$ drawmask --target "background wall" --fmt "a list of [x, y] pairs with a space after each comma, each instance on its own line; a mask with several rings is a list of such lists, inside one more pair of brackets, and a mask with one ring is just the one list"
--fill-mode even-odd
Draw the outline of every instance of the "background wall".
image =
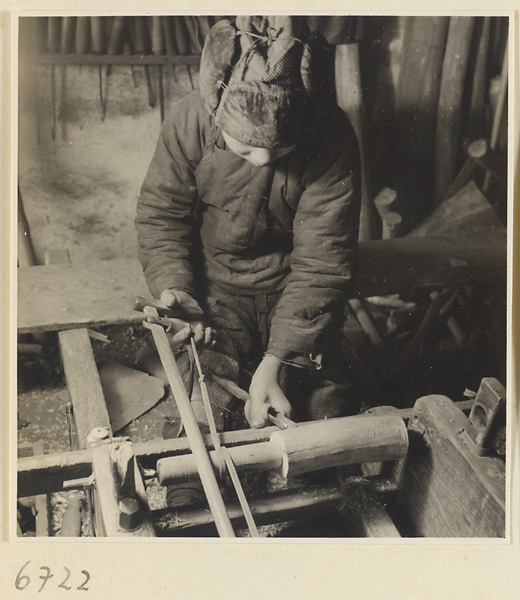
[[[67, 249], [73, 262], [135, 256], [134, 210], [138, 192], [156, 143], [160, 125], [158, 66], [147, 67], [156, 104], [150, 107], [145, 66], [113, 65], [107, 77], [107, 65], [41, 64], [42, 57], [50, 52], [75, 54], [79, 19], [66, 35], [63, 20], [55, 19], [56, 35], [49, 33], [49, 18], [20, 18], [19, 153], [19, 185], [38, 263], [43, 263], [45, 250]], [[321, 30], [336, 48], [336, 85], [339, 104], [353, 117], [365, 150], [365, 202], [369, 205], [381, 187], [392, 186], [398, 191], [400, 210], [409, 226], [427, 215], [435, 204], [435, 182], [440, 178], [453, 177], [464, 161], [464, 144], [476, 136], [490, 136], [492, 117], [492, 98], [501, 69], [507, 33], [507, 20], [490, 19], [487, 38], [483, 38], [483, 19], [436, 17], [373, 17], [367, 18], [309, 17], [311, 28]], [[198, 67], [163, 65], [164, 110], [167, 115], [174, 102], [198, 85]], [[188, 53], [197, 55], [212, 17], [184, 17], [191, 46]], [[440, 110], [443, 88], [460, 92], [457, 104]], [[148, 18], [144, 54], [154, 54], [153, 25]], [[477, 109], [477, 124], [469, 122], [469, 108], [477, 91], [482, 97]], [[106, 16], [102, 19], [107, 53], [114, 19]], [[435, 139], [441, 127], [454, 132], [449, 144]], [[505, 189], [490, 190], [490, 201], [498, 195], [504, 208]], [[478, 75], [478, 57], [484, 50], [484, 70]], [[104, 120], [100, 92], [100, 77], [106, 104]], [[381, 233], [376, 224], [368, 236], [379, 237]], [[446, 120], [455, 112], [456, 120]], [[458, 76], [452, 73], [458, 64]], [[477, 90], [477, 76], [482, 79]]]

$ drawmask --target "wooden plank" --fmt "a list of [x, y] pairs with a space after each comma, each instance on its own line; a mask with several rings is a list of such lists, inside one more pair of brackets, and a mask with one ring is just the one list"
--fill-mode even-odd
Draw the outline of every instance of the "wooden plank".
[[[404, 292], [422, 288], [451, 287], [475, 283], [494, 283], [506, 280], [506, 228], [470, 233], [464, 236], [447, 234], [421, 238], [404, 238], [363, 242], [359, 243], [358, 276], [351, 284], [352, 296], [366, 297]], [[149, 297], [139, 263], [133, 259], [120, 259], [111, 261], [102, 261], [88, 265], [59, 265], [18, 269], [18, 325], [20, 333], [142, 322], [143, 314], [131, 309], [132, 298], [137, 294]]]
[[71, 264], [32, 267], [18, 270], [18, 315], [20, 331], [56, 330], [112, 324], [141, 322], [142, 314], [132, 310], [131, 304], [134, 295], [139, 294], [148, 296], [140, 265], [136, 260], [123, 259], [112, 261], [98, 261], [87, 265]]
[[418, 535], [428, 537], [503, 537], [505, 530], [505, 463], [499, 458], [478, 456], [471, 451], [471, 443], [463, 436], [467, 418], [452, 401], [445, 397], [432, 395], [419, 399], [415, 404], [416, 421], [420, 429], [424, 428], [424, 436], [412, 445], [406, 459], [397, 464], [396, 474], [399, 490], [398, 504], [400, 509], [405, 511], [415, 528]]
[[80, 447], [85, 448], [88, 435], [93, 428], [98, 427], [108, 428], [111, 435], [111, 426], [95, 361], [87, 329], [78, 329], [76, 330], [60, 331], [58, 336], [63, 367], [68, 390], [73, 407], [74, 417]]

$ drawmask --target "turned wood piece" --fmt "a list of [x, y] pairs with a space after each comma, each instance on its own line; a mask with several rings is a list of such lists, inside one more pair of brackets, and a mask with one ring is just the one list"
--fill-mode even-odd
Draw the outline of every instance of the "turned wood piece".
[[[397, 460], [406, 455], [408, 444], [407, 432], [403, 420], [397, 416], [355, 418], [347, 417], [300, 424], [292, 429], [275, 431], [271, 434], [269, 442], [264, 442], [229, 448], [229, 452], [238, 471], [246, 471], [280, 469], [283, 477], [337, 466], [358, 463]], [[196, 463], [192, 454], [162, 459], [157, 462], [157, 470], [159, 481], [163, 486], [188, 480], [196, 480], [198, 476]], [[216, 475], [220, 474], [222, 465], [215, 451], [209, 453]]]
[[270, 442], [278, 444], [282, 453], [282, 474], [286, 476], [343, 465], [378, 461], [394, 460], [407, 454], [408, 438], [406, 427], [402, 419], [396, 416], [387, 417], [348, 417], [326, 420], [307, 425], [303, 424], [296, 428], [275, 432], [271, 435]]

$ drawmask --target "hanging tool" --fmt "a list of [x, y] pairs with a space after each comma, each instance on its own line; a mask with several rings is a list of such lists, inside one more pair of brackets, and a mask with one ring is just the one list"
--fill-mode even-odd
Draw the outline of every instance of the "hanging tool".
[[[165, 331], [160, 325], [144, 323], [151, 331], [162, 363], [181, 417], [199, 473], [200, 478], [220, 537], [236, 537], [229, 518], [202, 435], [200, 430], [171, 349], [169, 341]], [[157, 310], [151, 307], [145, 307], [144, 311], [145, 315], [158, 316]]]
[[[150, 30], [152, 45], [152, 51], [155, 56], [159, 56], [164, 55], [164, 48], [165, 46], [162, 26], [161, 21], [164, 17], [154, 16], [150, 18]], [[163, 79], [163, 69], [161, 63], [157, 67], [158, 89], [159, 95], [160, 113], [161, 123], [164, 119], [165, 115]]]
[[[123, 46], [123, 42], [128, 26], [128, 17], [122, 16], [116, 16], [113, 21], [107, 45], [107, 54], [112, 55], [120, 53]], [[112, 68], [112, 64], [108, 64], [106, 68], [106, 73], [105, 80], [106, 82], [102, 108], [102, 121], [104, 121], [106, 114], [107, 103], [109, 84], [109, 80]]]
[[[47, 40], [47, 51], [51, 54], [55, 54], [59, 52], [60, 38], [60, 17], [48, 17]], [[55, 65], [51, 64], [50, 76], [51, 78], [51, 97], [52, 119], [52, 128], [51, 135], [53, 141], [56, 137], [56, 111], [57, 113], [56, 99]]]
[[[94, 54], [103, 54], [105, 50], [105, 44], [104, 23], [102, 17], [90, 17], [91, 33], [92, 37], [91, 42], [91, 49]], [[101, 110], [103, 111], [104, 102], [102, 66], [100, 62], [98, 66], [99, 86], [100, 102]]]
[[[135, 34], [134, 47], [136, 53], [142, 56], [146, 54], [148, 50], [147, 35], [146, 23], [143, 17], [135, 17], [134, 22], [134, 36]], [[153, 89], [148, 65], [144, 65], [145, 76], [147, 85], [149, 106], [153, 108], [156, 104], [156, 98]]]
[[[212, 373], [208, 376], [217, 383], [224, 389], [238, 399], [246, 403], [252, 400], [249, 394], [232, 381], [224, 377]], [[275, 425], [281, 429], [286, 429], [298, 426], [295, 422], [281, 414], [268, 412], [268, 421]]]
[[[188, 30], [185, 22], [184, 17], [173, 17], [173, 23], [178, 53], [181, 56], [186, 56], [190, 54], [190, 42]], [[186, 64], [189, 79], [192, 89], [195, 89], [193, 82], [190, 66]]]

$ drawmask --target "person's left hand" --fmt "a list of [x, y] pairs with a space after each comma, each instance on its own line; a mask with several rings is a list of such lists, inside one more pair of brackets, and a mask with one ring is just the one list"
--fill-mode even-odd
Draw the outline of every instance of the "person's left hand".
[[249, 392], [252, 399], [245, 404], [245, 416], [252, 428], [262, 428], [268, 424], [268, 412], [271, 407], [277, 412], [287, 417], [291, 417], [291, 406], [280, 386], [279, 381], [279, 376], [282, 364], [281, 360], [275, 356], [271, 355], [266, 355], [258, 367], [253, 376]]

